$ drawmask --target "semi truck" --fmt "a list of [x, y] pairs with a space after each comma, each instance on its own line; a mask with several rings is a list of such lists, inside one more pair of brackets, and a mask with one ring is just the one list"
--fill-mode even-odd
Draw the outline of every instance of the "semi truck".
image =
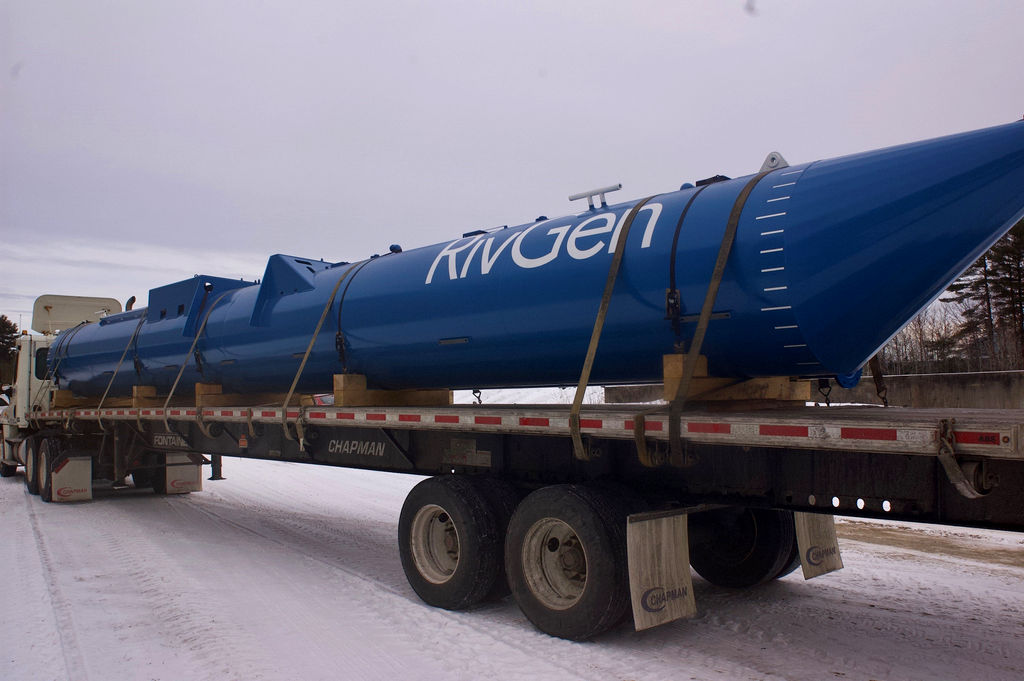
[[[35, 302], [31, 333], [20, 336], [12, 404], [3, 414], [2, 476], [22, 474], [28, 491], [46, 502], [88, 501], [97, 486], [146, 488], [165, 495], [201, 491], [203, 466], [229, 456], [428, 475], [411, 490], [399, 514], [399, 552], [410, 586], [425, 603], [455, 611], [510, 594], [531, 622], [549, 635], [578, 640], [593, 638], [630, 617], [640, 630], [695, 614], [691, 570], [712, 583], [742, 590], [801, 569], [807, 579], [842, 567], [833, 521], [835, 514], [1024, 531], [1024, 410], [899, 409], [880, 405], [820, 406], [833, 384], [853, 386], [878, 349], [1024, 215], [1024, 121], [971, 132], [792, 167], [774, 151], [756, 174], [735, 179], [717, 176], [639, 200], [609, 205], [606, 197], [617, 185], [575, 195], [588, 208], [565, 217], [469, 232], [447, 243], [345, 263], [275, 254], [258, 282], [203, 275], [150, 290], [147, 307], [125, 309], [116, 299], [45, 295]], [[453, 404], [452, 389], [576, 385], [572, 405]], [[664, 401], [639, 405], [584, 405], [586, 386], [664, 382]]]

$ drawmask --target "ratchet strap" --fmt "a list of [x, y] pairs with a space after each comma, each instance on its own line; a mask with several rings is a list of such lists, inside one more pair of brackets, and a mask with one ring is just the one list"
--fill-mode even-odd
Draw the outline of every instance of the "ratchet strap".
[[[367, 264], [369, 260], [352, 264], [344, 271], [333, 288], [311, 337], [309, 343], [294, 377], [281, 409], [281, 423], [286, 439], [295, 440], [288, 428], [287, 416], [289, 404], [301, 377], [319, 334], [341, 286], [351, 272], [357, 271]], [[302, 442], [301, 422], [296, 420], [296, 429], [299, 442]], [[340, 308], [339, 310], [339, 325], [340, 323]]]
[[[343, 305], [349, 289], [356, 276], [372, 259], [367, 259], [356, 267], [341, 293], [337, 316], [337, 330], [335, 339], [335, 343], [342, 369], [342, 373], [347, 373], [347, 358], [345, 350], [345, 337], [342, 328], [341, 320]], [[347, 270], [343, 278], [348, 275]]]
[[684, 207], [677, 222], [674, 232], [670, 254], [669, 273], [669, 287], [666, 294], [666, 319], [671, 321], [673, 330], [676, 337], [677, 348], [682, 348], [681, 297], [677, 287], [676, 269], [677, 249], [682, 226], [690, 208], [699, 194], [705, 190], [709, 185], [702, 185], [692, 194]]
[[616, 244], [614, 253], [607, 277], [604, 290], [588, 347], [583, 367], [569, 415], [569, 425], [573, 446], [574, 456], [580, 460], [587, 461], [590, 457], [583, 445], [580, 430], [580, 420], [579, 415], [605, 320], [624, 253], [628, 235], [633, 222], [643, 206], [657, 195], [652, 195], [636, 203], [626, 217]]
[[685, 403], [693, 377], [697, 359], [700, 355], [703, 342], [712, 314], [713, 307], [736, 234], [742, 211], [753, 189], [761, 179], [772, 171], [759, 172], [744, 186], [734, 203], [728, 219], [702, 307], [698, 319], [697, 326], [683, 365], [683, 374], [669, 407], [669, 429], [670, 463], [675, 466], [684, 466], [686, 462], [682, 443], [680, 422], [682, 409]]
[[96, 414], [97, 422], [101, 430], [105, 431], [102, 421], [101, 410], [104, 402], [107, 397], [119, 371], [129, 350], [136, 341], [140, 329], [146, 318], [148, 310], [141, 312], [139, 320], [113, 372], [106, 388], [97, 406], [97, 410]]
[[880, 353], [876, 353], [869, 362], [869, 367], [871, 371], [874, 384], [876, 389], [876, 393], [882, 402], [884, 407], [888, 407], [889, 403], [887, 397], [887, 388], [883, 371], [881, 364]]
[[[186, 367], [189, 361], [194, 355], [198, 341], [202, 335], [213, 310], [224, 297], [234, 289], [229, 289], [216, 298], [207, 310], [200, 325], [197, 330], [189, 350], [179, 368], [178, 372], [162, 408], [164, 425], [167, 432], [173, 432], [168, 421], [168, 407]], [[202, 421], [202, 409], [200, 405], [196, 405], [196, 417], [200, 428], [206, 436], [210, 436]]]
[[[34, 408], [48, 383], [53, 384], [55, 378], [58, 378], [58, 371], [63, 361], [68, 356], [70, 340], [82, 329], [90, 323], [83, 321], [74, 327], [63, 337], [59, 343], [49, 348], [48, 352], [52, 351], [56, 359], [51, 370], [47, 361], [48, 368], [34, 395], [30, 396], [26, 417], [35, 427], [40, 427], [33, 415], [35, 413]], [[65, 417], [70, 421], [70, 409]]]

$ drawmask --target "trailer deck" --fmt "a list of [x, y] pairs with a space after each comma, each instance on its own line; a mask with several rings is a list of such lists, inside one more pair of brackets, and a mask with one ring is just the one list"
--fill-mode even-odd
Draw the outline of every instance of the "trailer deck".
[[[681, 437], [688, 442], [711, 445], [873, 452], [935, 456], [939, 447], [943, 421], [951, 421], [957, 454], [1024, 461], [1024, 410], [937, 409], [861, 406], [812, 407], [808, 406], [737, 411], [687, 411], [681, 417]], [[180, 422], [306, 426], [448, 431], [569, 437], [569, 405], [542, 405], [455, 405], [444, 407], [342, 407], [316, 406], [283, 408], [274, 406], [72, 409], [37, 412], [33, 418], [42, 424], [52, 425], [76, 422]], [[611, 439], [634, 439], [637, 416], [643, 416], [646, 439], [668, 441], [668, 413], [648, 405], [587, 405], [581, 413], [580, 423], [582, 434]]]

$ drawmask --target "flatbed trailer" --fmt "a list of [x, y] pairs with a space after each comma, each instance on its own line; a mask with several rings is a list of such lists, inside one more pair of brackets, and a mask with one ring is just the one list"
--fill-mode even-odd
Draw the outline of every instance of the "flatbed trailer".
[[[451, 474], [489, 475], [532, 486], [609, 478], [654, 489], [682, 505], [735, 502], [792, 510], [940, 523], [1021, 531], [1024, 523], [1024, 410], [922, 409], [867, 406], [812, 406], [723, 411], [685, 411], [680, 427], [687, 461], [669, 462], [667, 409], [641, 405], [587, 405], [580, 415], [580, 427], [590, 454], [588, 461], [575, 457], [570, 443], [569, 405], [473, 405], [438, 407], [383, 407], [281, 406], [69, 409], [37, 412], [32, 419], [41, 435], [73, 435], [78, 442], [91, 442], [98, 470], [113, 473], [117, 458], [125, 459], [119, 469], [127, 472], [145, 451], [267, 459], [430, 475]], [[644, 466], [638, 459], [636, 438], [638, 420], [653, 461]]]
[[202, 490], [201, 465], [214, 462], [216, 480], [224, 456], [432, 475], [411, 491], [399, 518], [399, 547], [409, 584], [428, 604], [458, 610], [511, 591], [530, 620], [546, 633], [573, 639], [590, 638], [615, 625], [631, 607], [637, 629], [695, 614], [689, 565], [712, 583], [742, 588], [781, 577], [800, 566], [807, 579], [842, 567], [833, 514], [1024, 531], [1024, 410], [920, 409], [867, 406], [823, 406], [690, 409], [679, 417], [682, 456], [672, 454], [667, 405], [586, 405], [578, 415], [585, 456], [572, 446], [570, 405], [457, 405], [437, 406], [203, 406], [48, 409], [33, 412], [25, 428], [6, 427], [4, 461], [24, 463], [28, 488], [52, 502], [91, 499], [93, 484], [146, 487], [168, 494]]

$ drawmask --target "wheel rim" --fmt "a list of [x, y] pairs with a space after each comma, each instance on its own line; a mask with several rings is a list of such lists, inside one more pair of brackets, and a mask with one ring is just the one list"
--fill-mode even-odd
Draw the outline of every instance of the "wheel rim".
[[425, 505], [416, 514], [412, 522], [410, 539], [413, 559], [420, 574], [428, 581], [435, 584], [442, 584], [451, 579], [458, 566], [460, 545], [457, 531], [450, 515], [442, 507], [435, 505]]
[[524, 576], [532, 593], [546, 607], [553, 610], [565, 610], [575, 605], [581, 598], [586, 587], [587, 571], [586, 551], [572, 527], [557, 518], [544, 518], [533, 524], [524, 537], [522, 560]]

